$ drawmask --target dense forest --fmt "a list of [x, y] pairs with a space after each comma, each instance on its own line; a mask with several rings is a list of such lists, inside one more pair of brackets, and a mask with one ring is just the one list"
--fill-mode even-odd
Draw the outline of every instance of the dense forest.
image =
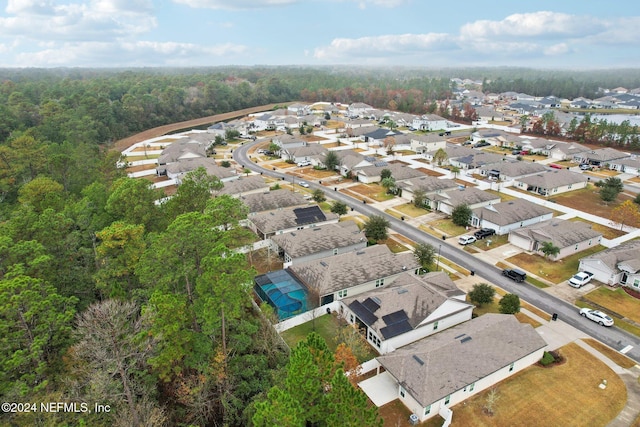
[[[347, 425], [334, 417], [346, 413], [369, 425], [378, 423], [375, 414], [355, 411], [364, 404], [343, 382], [344, 353], [332, 355], [313, 337], [290, 354], [268, 323], [269, 312], [256, 310], [246, 289], [237, 283], [250, 283], [253, 273], [245, 256], [233, 250], [248, 237], [238, 224], [248, 213], [239, 201], [225, 196], [209, 198], [222, 184], [199, 170], [187, 177], [172, 199], [158, 206], [159, 195], [146, 180], [129, 179], [116, 165], [120, 154], [110, 150], [114, 141], [156, 126], [263, 104], [296, 100], [313, 101], [366, 102], [377, 107], [420, 113], [432, 102], [451, 96], [451, 77], [490, 79], [494, 89], [543, 93], [549, 86], [548, 72], [513, 70], [513, 80], [508, 69], [466, 70], [253, 68], [99, 70], [81, 69], [39, 70], [0, 70], [0, 395], [5, 402], [92, 402], [111, 406], [109, 413], [27, 411], [0, 415], [3, 424], [14, 425], [273, 425], [285, 418], [290, 425]], [[640, 86], [631, 74], [622, 71], [617, 81], [611, 73], [570, 75], [557, 84], [558, 96], [588, 95], [601, 86]], [[338, 411], [341, 402], [345, 402], [349, 411]], [[300, 371], [306, 380], [302, 391]], [[322, 419], [330, 411], [334, 418]]]

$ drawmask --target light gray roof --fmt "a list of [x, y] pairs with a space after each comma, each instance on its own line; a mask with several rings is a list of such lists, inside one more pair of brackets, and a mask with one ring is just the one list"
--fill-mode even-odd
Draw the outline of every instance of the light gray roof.
[[296, 277], [312, 290], [317, 292], [320, 296], [398, 274], [404, 271], [412, 271], [419, 267], [414, 255], [408, 252], [393, 254], [386, 245], [375, 245], [360, 250], [312, 261], [305, 262], [289, 267]]
[[289, 154], [296, 157], [311, 156], [322, 154], [328, 152], [327, 148], [317, 143], [310, 144], [309, 145], [285, 149]]
[[509, 177], [519, 177], [542, 172], [548, 170], [545, 166], [539, 163], [528, 162], [524, 161], [504, 161], [495, 163], [488, 164], [481, 167], [482, 170], [491, 171], [498, 171], [502, 175]]
[[287, 254], [293, 258], [303, 257], [308, 255], [338, 248], [345, 248], [367, 240], [363, 233], [354, 221], [347, 220], [337, 223], [320, 226], [272, 236], [271, 240], [284, 250]]
[[622, 159], [616, 160], [611, 161], [612, 164], [627, 166], [635, 168], [640, 168], [640, 158], [626, 158]]
[[445, 136], [440, 136], [439, 133], [435, 133], [421, 134], [417, 134], [411, 133], [407, 134], [410, 138], [410, 139], [419, 143], [431, 143], [440, 142], [445, 140]]
[[466, 188], [461, 188], [437, 194], [432, 197], [433, 200], [437, 200], [452, 206], [467, 205], [473, 205], [479, 203], [494, 201], [496, 203], [500, 203], [500, 196], [480, 190], [474, 187], [470, 187]]
[[273, 142], [279, 145], [284, 148], [287, 144], [299, 144], [301, 143], [306, 144], [306, 141], [297, 136], [287, 134], [283, 134], [277, 136], [273, 138]]
[[283, 189], [279, 189], [262, 193], [248, 194], [240, 198], [249, 208], [249, 212], [261, 212], [268, 211], [280, 208], [285, 208], [295, 206], [299, 206], [308, 205], [309, 203], [302, 194]]
[[583, 153], [582, 156], [591, 160], [603, 162], [629, 157], [629, 154], [614, 149], [612, 148], [606, 147], [604, 148]]
[[573, 155], [584, 152], [589, 150], [589, 148], [580, 144], [573, 142], [568, 143], [566, 142], [557, 142], [551, 150], [556, 150], [568, 155]]
[[513, 315], [486, 314], [398, 349], [377, 359], [380, 363], [421, 406], [426, 407], [459, 390], [482, 379], [495, 372], [545, 347], [546, 343], [531, 325], [520, 323]]
[[472, 168], [481, 167], [482, 165], [499, 162], [503, 159], [503, 156], [495, 153], [484, 152], [480, 152], [476, 151], [475, 153], [468, 155], [454, 158], [450, 157], [457, 162], [465, 164]]
[[543, 138], [535, 137], [537, 138], [521, 138], [520, 140], [521, 144], [520, 145], [524, 147], [531, 147], [534, 149], [543, 149], [541, 148], [551, 149], [556, 143], [547, 139]]
[[206, 157], [206, 149], [209, 144], [205, 144], [194, 139], [182, 139], [169, 144], [162, 152], [158, 159], [158, 164], [162, 165], [171, 163], [176, 161], [182, 157]]
[[185, 174], [201, 167], [205, 168], [207, 174], [211, 176], [215, 176], [221, 179], [233, 177], [237, 176], [231, 168], [225, 168], [216, 165], [214, 158], [206, 158], [199, 157], [195, 158], [180, 159], [167, 165], [166, 168], [168, 174]]
[[573, 172], [566, 169], [559, 169], [555, 170], [551, 170], [543, 173], [520, 178], [519, 181], [528, 185], [529, 186], [545, 189], [550, 189], [573, 184], [584, 183], [588, 181], [587, 177], [580, 173]]
[[545, 221], [528, 226], [513, 230], [509, 232], [514, 234], [533, 241], [542, 242], [551, 242], [556, 246], [561, 249], [592, 239], [596, 239], [602, 237], [602, 233], [593, 230], [589, 224], [581, 221], [567, 221], [555, 218], [548, 221]]
[[423, 172], [409, 167], [404, 164], [389, 164], [384, 166], [367, 166], [360, 168], [358, 168], [357, 173], [367, 176], [376, 177], [381, 174], [382, 170], [387, 169], [391, 171], [391, 176], [397, 181], [409, 179], [418, 177], [425, 176]]
[[427, 193], [450, 190], [458, 188], [459, 184], [455, 181], [447, 178], [442, 179], [432, 176], [423, 176], [420, 177], [409, 179], [400, 184], [400, 188], [407, 189], [411, 191], [421, 190]]
[[640, 270], [640, 244], [640, 240], [633, 240], [620, 244], [620, 245], [581, 259], [580, 261], [600, 261], [616, 273], [620, 272], [618, 266], [620, 263], [624, 263], [638, 265], [638, 270]]
[[233, 195], [263, 189], [267, 191], [269, 187], [268, 185], [262, 177], [257, 175], [252, 175], [250, 176], [244, 176], [239, 178], [239, 179], [227, 182], [224, 183], [224, 187], [217, 194], [224, 194]]
[[500, 226], [505, 226], [511, 224], [528, 220], [534, 218], [553, 213], [552, 210], [524, 199], [515, 199], [515, 200], [499, 203], [488, 206], [477, 208], [473, 210], [473, 215]]
[[[457, 295], [464, 295], [463, 291], [459, 290], [446, 272], [431, 272], [421, 277], [409, 272], [398, 276], [390, 286], [373, 290], [354, 297], [344, 299], [343, 303], [350, 307], [362, 321], [377, 332], [379, 336], [389, 339], [407, 331], [408, 327], [414, 329], [423, 321], [432, 314], [449, 299]], [[392, 326], [399, 317], [404, 317], [405, 328], [396, 328]], [[465, 310], [473, 305], [457, 300], [460, 305], [460, 310]]]

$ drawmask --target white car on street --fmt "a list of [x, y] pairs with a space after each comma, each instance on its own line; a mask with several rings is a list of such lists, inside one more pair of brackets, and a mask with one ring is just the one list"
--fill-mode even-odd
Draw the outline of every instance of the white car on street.
[[309, 188], [309, 184], [305, 181], [299, 181], [298, 183], [301, 187], [308, 188]]
[[611, 317], [604, 313], [600, 311], [587, 308], [582, 308], [580, 311], [580, 315], [589, 319], [603, 326], [609, 327], [614, 325], [614, 321]]

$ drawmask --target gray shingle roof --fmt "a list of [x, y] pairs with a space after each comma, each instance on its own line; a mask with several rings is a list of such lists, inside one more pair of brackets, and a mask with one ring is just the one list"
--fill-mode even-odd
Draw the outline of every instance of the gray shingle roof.
[[461, 205], [473, 205], [479, 203], [493, 201], [496, 203], [500, 203], [500, 197], [473, 187], [469, 187], [467, 188], [457, 189], [434, 195], [432, 200], [438, 200], [455, 207]]
[[580, 173], [573, 172], [566, 169], [556, 169], [558, 170], [553, 170], [542, 173], [521, 178], [519, 181], [533, 187], [536, 187], [544, 189], [550, 189], [573, 184], [584, 183], [588, 181], [587, 177]]
[[239, 179], [224, 183], [224, 187], [217, 194], [227, 194], [231, 195], [240, 194], [245, 192], [254, 191], [261, 189], [267, 191], [269, 186], [261, 176], [255, 175], [250, 175], [252, 176], [240, 177]]
[[444, 191], [456, 189], [459, 185], [456, 181], [449, 179], [441, 179], [431, 176], [424, 176], [415, 178], [404, 181], [400, 186], [402, 189], [410, 189], [410, 191], [422, 190], [428, 193], [439, 191]]
[[413, 178], [425, 176], [423, 172], [409, 167], [404, 164], [390, 164], [383, 166], [366, 166], [358, 169], [356, 173], [375, 178], [381, 174], [382, 170], [387, 169], [391, 171], [391, 176], [397, 181], [405, 180]]
[[459, 157], [452, 158], [457, 162], [462, 163], [467, 165], [471, 168], [479, 167], [486, 164], [490, 164], [498, 162], [502, 160], [503, 156], [494, 153], [482, 152], [477, 152], [472, 154]]
[[182, 157], [206, 157], [206, 150], [207, 144], [191, 139], [185, 139], [183, 140], [179, 140], [168, 145], [162, 152], [158, 159], [158, 164], [168, 164], [176, 161]]
[[[407, 330], [393, 328], [394, 319], [399, 317], [396, 313], [405, 313], [401, 316], [406, 323], [406, 326], [414, 329], [425, 319], [431, 315], [446, 301], [450, 298], [457, 295], [464, 295], [463, 291], [459, 290], [454, 283], [445, 272], [432, 272], [420, 277], [408, 272], [399, 276], [390, 286], [373, 290], [350, 298], [346, 298], [342, 301], [348, 306], [370, 327], [386, 339], [399, 335]], [[458, 300], [461, 304], [466, 305], [466, 310], [470, 305]]]
[[352, 221], [345, 221], [335, 224], [327, 224], [322, 226], [305, 229], [294, 232], [271, 236], [271, 240], [275, 243], [293, 258], [296, 258], [337, 248], [342, 248], [351, 246], [366, 240], [364, 233], [360, 231], [356, 223]]
[[602, 233], [593, 230], [589, 224], [581, 221], [567, 221], [556, 218], [511, 231], [514, 234], [534, 241], [543, 242], [551, 242], [560, 249], [565, 248], [590, 239], [596, 239], [602, 236]]
[[171, 163], [166, 166], [166, 170], [168, 174], [185, 174], [201, 167], [205, 168], [207, 174], [211, 176], [215, 176], [221, 179], [237, 176], [231, 168], [225, 168], [216, 165], [214, 158], [206, 158], [199, 157], [195, 158], [191, 158], [181, 159]]
[[296, 277], [311, 289], [316, 291], [320, 296], [390, 276], [406, 271], [413, 271], [419, 266], [412, 253], [392, 253], [386, 245], [376, 245], [361, 250], [312, 261], [305, 262], [289, 267]]
[[[337, 215], [330, 213], [323, 213], [317, 205], [307, 207], [290, 207], [257, 214], [249, 217], [249, 220], [254, 223], [259, 230], [266, 234], [277, 232], [279, 230], [283, 230], [311, 224], [317, 224], [338, 219]], [[307, 215], [308, 208], [314, 208], [316, 215], [312, 216]]]
[[590, 160], [604, 162], [629, 157], [629, 154], [614, 149], [612, 148], [606, 147], [601, 149], [595, 150], [582, 154], [582, 157], [588, 158]]
[[513, 315], [486, 314], [477, 318], [423, 339], [383, 356], [376, 358], [381, 364], [421, 406], [425, 407], [523, 358], [545, 347], [546, 343], [530, 324], [521, 324]]
[[500, 226], [504, 226], [542, 216], [553, 212], [552, 210], [524, 199], [523, 198], [474, 209], [473, 212], [474, 216], [478, 217]]
[[[620, 272], [617, 266], [621, 263], [633, 264], [635, 265], [640, 263], [640, 240], [633, 240], [620, 244], [620, 245], [581, 259], [580, 261], [598, 260], [602, 262], [614, 272]], [[638, 269], [640, 270], [640, 265]]]
[[505, 162], [500, 162], [488, 164], [481, 167], [482, 170], [491, 171], [498, 171], [502, 175], [509, 177], [518, 177], [542, 172], [548, 170], [545, 166], [539, 163], [528, 162], [524, 161], [503, 161]]
[[325, 154], [329, 150], [320, 144], [314, 143], [313, 144], [309, 144], [305, 146], [290, 148], [286, 150], [289, 154], [296, 157], [311, 156], [322, 154]]
[[306, 205], [309, 203], [302, 194], [283, 189], [281, 189], [260, 193], [248, 194], [240, 198], [249, 208], [249, 213], [269, 211], [280, 208], [285, 208], [295, 206], [301, 206]]

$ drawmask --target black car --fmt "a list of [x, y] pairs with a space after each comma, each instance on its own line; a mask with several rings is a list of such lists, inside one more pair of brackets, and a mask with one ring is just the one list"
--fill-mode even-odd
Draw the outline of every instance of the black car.
[[474, 148], [479, 148], [488, 146], [492, 145], [488, 142], [484, 141], [481, 141], [473, 145]]
[[502, 272], [503, 276], [509, 277], [513, 280], [518, 283], [524, 282], [526, 279], [526, 274], [524, 271], [516, 269], [504, 269]]
[[495, 234], [495, 230], [494, 229], [486, 228], [482, 228], [474, 233], [474, 237], [479, 240], [493, 235]]

